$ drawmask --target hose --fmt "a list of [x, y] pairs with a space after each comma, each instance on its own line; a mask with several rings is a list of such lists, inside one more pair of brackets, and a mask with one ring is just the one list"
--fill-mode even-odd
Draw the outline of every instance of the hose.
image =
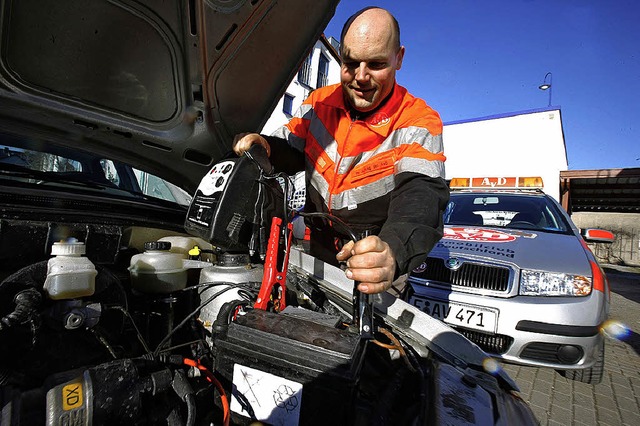
[[34, 288], [27, 288], [20, 291], [14, 296], [15, 310], [0, 319], [0, 330], [11, 327], [28, 323], [37, 320], [39, 314], [38, 309], [42, 301], [42, 297], [39, 291]]
[[195, 426], [196, 410], [195, 399], [194, 392], [185, 375], [181, 370], [176, 370], [173, 380], [172, 386], [179, 398], [186, 402], [187, 408], [187, 415], [186, 426]]
[[214, 384], [220, 395], [220, 398], [223, 410], [223, 426], [229, 426], [230, 422], [230, 413], [229, 402], [226, 394], [222, 385], [218, 379], [204, 366], [197, 361], [192, 359], [184, 358], [183, 363], [188, 366], [196, 368], [202, 372], [205, 376], [206, 380]]

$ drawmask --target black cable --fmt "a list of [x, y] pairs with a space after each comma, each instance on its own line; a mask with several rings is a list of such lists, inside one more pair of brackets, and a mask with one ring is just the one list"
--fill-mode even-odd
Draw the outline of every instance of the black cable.
[[189, 314], [176, 326], [165, 336], [155, 349], [153, 353], [153, 358], [157, 357], [162, 347], [173, 335], [176, 331], [182, 327], [205, 306], [215, 299], [215, 298], [229, 290], [235, 288], [241, 287], [245, 284], [240, 284], [224, 282], [217, 283], [211, 283], [214, 285], [226, 285], [228, 286], [219, 291], [215, 293], [204, 302], [199, 305], [196, 309]]
[[335, 216], [328, 213], [318, 212], [312, 212], [308, 213], [300, 212], [299, 215], [303, 217], [318, 217], [329, 220], [340, 227], [344, 233], [348, 235], [355, 243], [357, 241], [361, 238], [358, 238], [350, 227], [343, 221], [339, 218]]
[[236, 283], [232, 283], [224, 281], [210, 281], [201, 283], [189, 286], [179, 290], [177, 291], [186, 291], [195, 290], [199, 289], [203, 287], [213, 287], [232, 284], [238, 284]]
[[[259, 182], [262, 183], [264, 181], [271, 179], [276, 179], [279, 177], [284, 180], [283, 210], [284, 219], [283, 230], [285, 246], [285, 253], [289, 250], [288, 244], [289, 236], [289, 230], [288, 225], [294, 216], [289, 213], [289, 208], [287, 200], [289, 196], [289, 176], [281, 172], [275, 173], [267, 172], [256, 158], [251, 153], [248, 149], [245, 154], [256, 166], [260, 172]], [[259, 189], [259, 194], [256, 201], [256, 206], [260, 203], [262, 191], [262, 187], [260, 184]], [[264, 200], [262, 200], [263, 206], [264, 208]], [[264, 211], [263, 207], [262, 211]]]
[[105, 305], [106, 310], [115, 310], [120, 312], [127, 318], [128, 318], [134, 329], [137, 335], [138, 339], [146, 353], [151, 353], [151, 351], [143, 337], [133, 318], [126, 308], [118, 305], [113, 306]]
[[416, 355], [411, 347], [402, 339], [398, 339], [402, 346], [404, 347], [407, 357], [416, 369], [419, 376], [419, 380], [420, 394], [419, 398], [420, 412], [421, 417], [426, 412], [427, 408], [426, 409], [427, 394], [428, 390], [426, 384], [426, 373], [422, 365], [419, 361]]

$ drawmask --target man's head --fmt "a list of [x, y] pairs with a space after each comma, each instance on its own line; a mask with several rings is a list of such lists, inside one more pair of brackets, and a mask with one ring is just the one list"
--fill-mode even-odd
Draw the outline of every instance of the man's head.
[[397, 21], [387, 10], [374, 7], [361, 10], [348, 19], [343, 28], [341, 36], [341, 54], [342, 58], [341, 75], [342, 86], [347, 100], [353, 108], [361, 112], [368, 112], [378, 107], [381, 103], [391, 92], [395, 83], [395, 72], [401, 68], [405, 48], [400, 43], [400, 33]]

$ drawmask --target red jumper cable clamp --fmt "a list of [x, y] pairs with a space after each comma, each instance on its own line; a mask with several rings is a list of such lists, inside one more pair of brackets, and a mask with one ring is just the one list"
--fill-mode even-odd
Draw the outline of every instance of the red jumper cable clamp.
[[[268, 310], [271, 305], [275, 312], [281, 312], [286, 306], [286, 276], [288, 265], [289, 254], [293, 235], [291, 223], [287, 223], [286, 242], [281, 238], [282, 228], [282, 219], [278, 217], [274, 217], [272, 221], [269, 240], [265, 259], [263, 279], [262, 283], [254, 308], [259, 309]], [[278, 259], [282, 253], [282, 266], [278, 269]], [[282, 242], [286, 244], [284, 248], [280, 246]]]

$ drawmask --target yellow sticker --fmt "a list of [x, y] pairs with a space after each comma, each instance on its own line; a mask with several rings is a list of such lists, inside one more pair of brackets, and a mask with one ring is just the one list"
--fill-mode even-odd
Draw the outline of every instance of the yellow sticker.
[[79, 383], [73, 383], [66, 385], [62, 388], [62, 394], [63, 410], [67, 411], [70, 410], [81, 407], [83, 404], [83, 394], [82, 383], [78, 382]]

